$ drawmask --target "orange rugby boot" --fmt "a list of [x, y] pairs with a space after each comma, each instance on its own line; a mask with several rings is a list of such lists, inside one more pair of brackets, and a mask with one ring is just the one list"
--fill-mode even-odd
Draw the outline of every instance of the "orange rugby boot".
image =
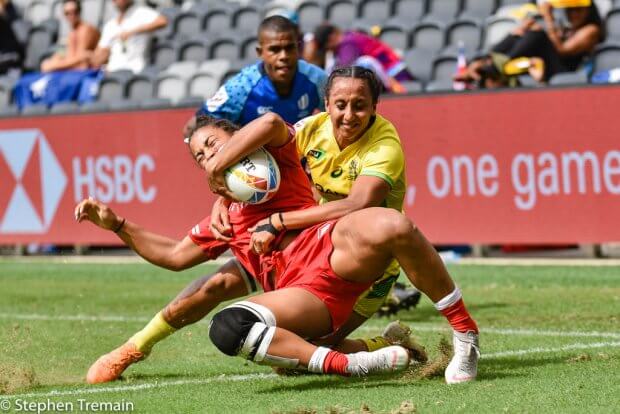
[[86, 379], [89, 384], [93, 384], [109, 382], [118, 379], [121, 375], [130, 365], [140, 361], [146, 357], [146, 354], [137, 350], [135, 344], [128, 342], [108, 353], [102, 356], [89, 368]]

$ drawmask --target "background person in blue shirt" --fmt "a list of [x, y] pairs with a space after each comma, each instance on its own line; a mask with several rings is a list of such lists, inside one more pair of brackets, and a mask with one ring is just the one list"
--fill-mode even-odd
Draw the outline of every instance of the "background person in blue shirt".
[[[318, 67], [299, 59], [299, 48], [298, 27], [290, 20], [285, 17], [277, 15], [264, 19], [258, 29], [258, 45], [256, 49], [260, 61], [243, 69], [235, 76], [231, 78], [197, 111], [196, 115], [206, 114], [219, 118], [224, 118], [241, 125], [246, 124], [269, 111], [277, 113], [288, 123], [293, 124], [317, 111], [324, 110], [324, 87], [327, 77], [324, 71]], [[195, 115], [186, 124], [184, 133], [195, 123]]]

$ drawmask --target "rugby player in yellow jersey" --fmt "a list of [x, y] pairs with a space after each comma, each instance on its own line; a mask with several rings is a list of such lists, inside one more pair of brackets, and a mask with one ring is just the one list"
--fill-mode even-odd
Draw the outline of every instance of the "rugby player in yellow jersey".
[[[335, 219], [364, 208], [378, 206], [402, 210], [406, 187], [404, 154], [397, 131], [389, 121], [376, 113], [376, 107], [382, 86], [370, 70], [354, 66], [334, 70], [329, 77], [326, 88], [326, 112], [303, 119], [295, 125], [297, 151], [306, 161], [306, 168], [320, 196], [320, 206], [298, 211], [282, 212], [282, 222], [287, 229], [301, 229], [326, 220]], [[392, 286], [400, 274], [399, 264], [394, 259], [381, 279], [360, 297], [349, 320], [329, 341], [338, 343], [370, 317], [382, 306]], [[350, 352], [366, 348], [371, 351], [386, 344], [382, 337], [358, 341], [357, 345], [351, 341], [342, 341], [342, 346]], [[275, 237], [261, 232], [252, 238], [256, 249], [266, 251]]]

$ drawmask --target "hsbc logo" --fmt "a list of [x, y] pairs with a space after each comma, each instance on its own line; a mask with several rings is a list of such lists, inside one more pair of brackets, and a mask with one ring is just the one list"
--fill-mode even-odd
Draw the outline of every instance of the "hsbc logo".
[[39, 129], [25, 129], [0, 132], [0, 234], [11, 233], [45, 233], [52, 221], [67, 185], [67, 178], [59, 162], [46, 139], [45, 135]]

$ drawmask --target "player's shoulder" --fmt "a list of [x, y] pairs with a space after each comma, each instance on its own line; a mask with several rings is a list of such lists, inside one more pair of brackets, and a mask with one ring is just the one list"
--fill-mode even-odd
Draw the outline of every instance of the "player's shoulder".
[[224, 85], [228, 91], [249, 91], [256, 86], [256, 85], [261, 79], [264, 76], [259, 67], [260, 63], [256, 63], [245, 67], [238, 73], [227, 80]]
[[370, 134], [369, 141], [372, 142], [382, 141], [387, 143], [388, 142], [392, 142], [400, 146], [400, 139], [397, 131], [394, 125], [390, 121], [378, 114], [377, 114], [375, 118], [374, 124], [369, 132]]
[[298, 69], [299, 73], [305, 77], [310, 81], [319, 87], [321, 87], [325, 83], [327, 79], [327, 75], [325, 71], [316, 65], [312, 64], [300, 59], [298, 62]]
[[320, 113], [306, 117], [300, 120], [294, 124], [294, 128], [297, 133], [301, 132], [308, 133], [312, 132], [316, 130], [325, 123], [329, 119], [329, 115], [325, 112], [320, 112]]

